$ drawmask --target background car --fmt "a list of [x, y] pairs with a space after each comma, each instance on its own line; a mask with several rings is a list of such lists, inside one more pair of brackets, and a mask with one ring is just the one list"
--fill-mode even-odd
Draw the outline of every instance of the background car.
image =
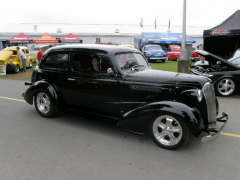
[[205, 57], [205, 58], [209, 63], [209, 65], [197, 66], [191, 66], [190, 70], [192, 74], [203, 76], [205, 76], [209, 78], [213, 81], [215, 88], [216, 94], [223, 96], [229, 96], [231, 95], [239, 89], [240, 85], [240, 67], [239, 67], [235, 64], [234, 59], [228, 61], [220, 57], [206, 51], [200, 50], [195, 50], [195, 53]]
[[[174, 60], [178, 61], [180, 58], [181, 47], [178, 45], [169, 45], [170, 51], [168, 52], [166, 52], [166, 54], [168, 58], [168, 60]], [[190, 59], [193, 61], [191, 62], [194, 62], [198, 60], [199, 60], [200, 56], [200, 55], [194, 52], [195, 48], [193, 47], [192, 46], [192, 51]]]
[[36, 62], [37, 60], [37, 55], [39, 51], [40, 48], [43, 52], [44, 51], [47, 50], [49, 47], [49, 45], [41, 45], [43, 46], [38, 45], [40, 46], [35, 46], [30, 48], [31, 50], [30, 49], [30, 54], [32, 61], [32, 62]]
[[[6, 70], [7, 74], [9, 72], [17, 73], [23, 68], [22, 61], [19, 60], [18, 53], [16, 49], [17, 46], [11, 46], [13, 47], [8, 47], [0, 51], [0, 65], [6, 65]], [[21, 46], [19, 46], [20, 48], [24, 53], [27, 56], [26, 63], [27, 68], [31, 68], [32, 66], [32, 60], [30, 54], [29, 56], [29, 51], [27, 47]]]
[[167, 59], [166, 53], [162, 50], [161, 46], [157, 45], [147, 45], [143, 47], [142, 51], [145, 57], [147, 58], [148, 62], [156, 62], [158, 60], [162, 60], [160, 61], [165, 62]]
[[178, 45], [169, 45], [170, 50], [171, 51], [167, 52], [166, 53], [168, 60], [174, 60], [178, 61], [180, 58], [180, 46]]

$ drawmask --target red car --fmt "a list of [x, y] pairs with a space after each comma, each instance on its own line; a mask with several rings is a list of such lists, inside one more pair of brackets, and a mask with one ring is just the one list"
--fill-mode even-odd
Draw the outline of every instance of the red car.
[[[169, 46], [171, 50], [171, 51], [166, 53], [166, 54], [168, 58], [168, 60], [177, 60], [177, 62], [180, 58], [180, 52], [181, 50], [179, 45], [169, 45]], [[191, 57], [192, 61], [194, 61], [199, 60], [200, 56], [200, 55], [194, 52], [192, 52], [192, 56]], [[194, 49], [196, 48], [192, 47], [192, 51], [196, 50]]]
[[[200, 58], [200, 55], [194, 52], [192, 52], [192, 61], [196, 61], [197, 59], [197, 62]], [[196, 48], [192, 47], [192, 51], [196, 50]]]
[[166, 52], [166, 53], [168, 60], [177, 60], [177, 62], [180, 58], [180, 46], [178, 45], [169, 45], [171, 51], [170, 52]]

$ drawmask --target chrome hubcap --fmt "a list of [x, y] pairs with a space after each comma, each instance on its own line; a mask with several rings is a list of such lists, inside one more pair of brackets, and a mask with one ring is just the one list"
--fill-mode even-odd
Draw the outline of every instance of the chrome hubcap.
[[161, 116], [156, 119], [153, 125], [153, 133], [155, 137], [160, 143], [165, 145], [170, 146], [178, 144], [182, 137], [182, 128], [178, 121], [174, 118], [170, 116], [168, 116], [164, 115], [166, 116]]
[[233, 92], [235, 88], [235, 83], [230, 79], [224, 79], [220, 81], [218, 85], [219, 94], [220, 93], [223, 95], [230, 95], [232, 92], [233, 94]]
[[40, 112], [44, 113], [42, 114], [47, 114], [50, 110], [50, 100], [48, 96], [44, 93], [39, 93], [37, 96], [36, 103], [37, 101], [37, 106]]

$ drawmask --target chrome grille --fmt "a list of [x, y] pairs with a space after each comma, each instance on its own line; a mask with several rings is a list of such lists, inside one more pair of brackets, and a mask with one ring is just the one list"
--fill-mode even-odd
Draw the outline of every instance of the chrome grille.
[[216, 126], [216, 100], [214, 88], [213, 84], [210, 84], [209, 82], [207, 83], [203, 86], [203, 87], [202, 91], [205, 97], [206, 101], [207, 108], [208, 120], [208, 128], [215, 128]]

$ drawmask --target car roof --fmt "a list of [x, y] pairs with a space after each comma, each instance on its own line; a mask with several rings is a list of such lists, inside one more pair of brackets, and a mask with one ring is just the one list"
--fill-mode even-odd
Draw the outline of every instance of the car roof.
[[53, 51], [70, 50], [85, 49], [89, 50], [102, 51], [104, 53], [110, 53], [108, 52], [115, 53], [119, 53], [124, 52], [122, 53], [131, 52], [140, 52], [140, 51], [134, 48], [124, 47], [125, 46], [108, 45], [90, 44], [72, 44], [68, 45], [61, 45], [52, 47], [46, 50], [45, 53], [47, 53]]
[[16, 49], [18, 47], [21, 49], [29, 49], [27, 47], [23, 46], [11, 46], [9, 47], [4, 48], [7, 49]]

